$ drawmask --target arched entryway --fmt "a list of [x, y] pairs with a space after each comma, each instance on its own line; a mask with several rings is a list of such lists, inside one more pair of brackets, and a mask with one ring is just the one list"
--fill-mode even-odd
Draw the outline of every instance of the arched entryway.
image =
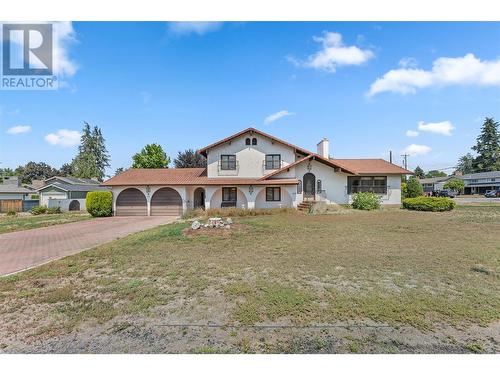
[[70, 202], [69, 207], [69, 211], [80, 211], [80, 202], [78, 200], [74, 200]]
[[196, 188], [194, 192], [193, 203], [194, 208], [205, 208], [205, 191], [203, 188], [199, 187], [200, 188]]
[[139, 190], [135, 188], [129, 188], [122, 191], [118, 196], [116, 202], [116, 216], [147, 216], [147, 201], [145, 195]]
[[309, 199], [313, 200], [315, 197], [315, 191], [316, 179], [314, 174], [310, 173], [306, 173], [303, 177], [303, 191], [304, 199]]
[[151, 216], [178, 216], [182, 214], [182, 199], [178, 192], [174, 189], [166, 187], [158, 190], [154, 193], [151, 199]]

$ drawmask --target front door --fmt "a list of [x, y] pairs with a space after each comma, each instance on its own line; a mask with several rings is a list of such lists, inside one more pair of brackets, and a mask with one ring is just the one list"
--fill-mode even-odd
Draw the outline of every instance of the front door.
[[315, 175], [311, 173], [306, 173], [303, 177], [303, 181], [304, 199], [310, 199], [314, 200], [315, 196]]

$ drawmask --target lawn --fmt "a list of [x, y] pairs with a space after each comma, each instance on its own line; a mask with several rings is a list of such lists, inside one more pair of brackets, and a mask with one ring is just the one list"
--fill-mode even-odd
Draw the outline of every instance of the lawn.
[[30, 214], [19, 214], [15, 216], [0, 215], [0, 234], [4, 233], [17, 231], [37, 228], [60, 224], [74, 222], [84, 220], [91, 218], [90, 214], [84, 213], [66, 212], [68, 213], [54, 214], [44, 214], [35, 216]]
[[191, 352], [195, 353], [234, 352], [438, 352], [499, 352], [500, 345], [500, 206], [461, 206], [452, 212], [440, 213], [413, 212], [396, 209], [366, 212], [345, 209], [328, 215], [285, 214], [237, 218], [233, 229], [210, 235], [185, 234], [188, 223], [176, 223], [135, 234], [106, 245], [0, 280], [0, 351], [11, 352]]

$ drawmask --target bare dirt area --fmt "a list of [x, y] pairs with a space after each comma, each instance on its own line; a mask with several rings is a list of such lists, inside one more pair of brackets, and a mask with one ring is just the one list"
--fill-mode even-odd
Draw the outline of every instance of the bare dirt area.
[[498, 353], [500, 349], [500, 207], [460, 206], [455, 211], [443, 213], [413, 212], [395, 209], [373, 212], [345, 211], [323, 215], [284, 214], [235, 218], [231, 229], [222, 228], [210, 233], [190, 233], [189, 223], [176, 223], [145, 231], [19, 274], [0, 279], [0, 351], [14, 353]]

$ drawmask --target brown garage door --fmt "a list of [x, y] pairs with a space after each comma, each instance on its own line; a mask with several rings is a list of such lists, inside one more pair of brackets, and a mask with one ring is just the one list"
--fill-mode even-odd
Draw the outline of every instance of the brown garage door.
[[182, 214], [182, 200], [178, 192], [171, 188], [161, 188], [152, 195], [151, 202], [151, 216], [178, 216]]
[[137, 189], [133, 188], [130, 188], [123, 191], [118, 195], [116, 203], [116, 216], [147, 216], [147, 203], [145, 195]]

